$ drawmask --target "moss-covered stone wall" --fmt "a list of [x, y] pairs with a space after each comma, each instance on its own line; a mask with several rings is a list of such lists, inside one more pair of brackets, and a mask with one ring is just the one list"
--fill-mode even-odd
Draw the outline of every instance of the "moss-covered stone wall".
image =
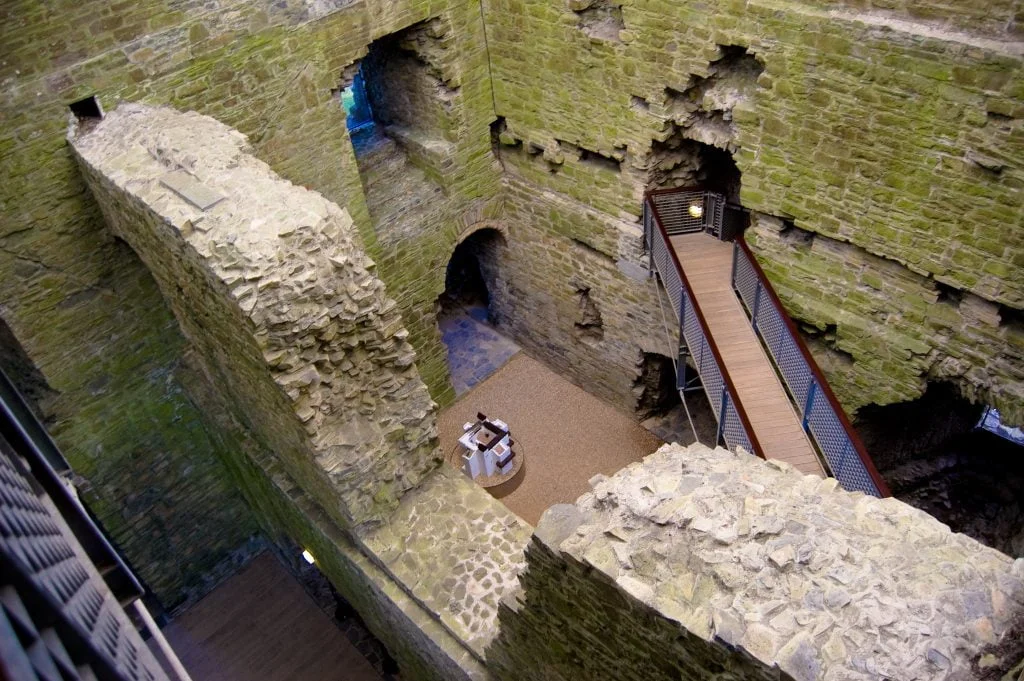
[[553, 194], [538, 195], [530, 185], [513, 180], [507, 184], [503, 226], [504, 244], [487, 268], [495, 283], [489, 286], [490, 309], [498, 328], [516, 339], [527, 352], [554, 367], [581, 386], [632, 414], [642, 389], [637, 384], [644, 351], [669, 356], [677, 350], [663, 322], [662, 310], [667, 319], [674, 318], [670, 303], [654, 279], [646, 277], [646, 259], [640, 255], [641, 237], [635, 226]]
[[[337, 93], [343, 67], [362, 56], [371, 40], [445, 11], [447, 7], [425, 2], [296, 3], [268, 6], [263, 3], [235, 2], [212, 9], [204, 3], [153, 1], [123, 7], [90, 1], [59, 8], [26, 1], [3, 6], [0, 106], [4, 123], [0, 132], [0, 312], [55, 392], [53, 433], [86, 483], [88, 499], [139, 571], [171, 606], [182, 601], [186, 583], [203, 584], [202, 571], [245, 541], [254, 528], [216, 460], [220, 451], [179, 381], [184, 342], [149, 273], [127, 247], [111, 238], [72, 160], [64, 138], [70, 103], [93, 94], [108, 111], [120, 100], [141, 100], [209, 113], [249, 134], [260, 155], [291, 181], [315, 187], [350, 210], [370, 250], [379, 256]], [[382, 277], [395, 282], [426, 379], [437, 397], [452, 397], [443, 350], [433, 317], [433, 301], [443, 287], [444, 253], [463, 226], [457, 222], [422, 240], [439, 242], [426, 258], [424, 244], [403, 245], [380, 258]], [[492, 108], [478, 8], [460, 6], [447, 19], [464, 40], [468, 78], [459, 99], [486, 113], [468, 118], [476, 131], [445, 165], [459, 167], [469, 199], [491, 196], [497, 187], [487, 135]], [[172, 510], [188, 507], [208, 519], [200, 524]], [[181, 556], [195, 557], [186, 568]]]
[[[537, 190], [558, 192], [608, 214], [639, 216], [641, 190], [664, 175], [666, 144], [678, 152], [672, 138], [707, 141], [706, 123], [717, 125], [719, 147], [730, 150], [742, 175], [743, 206], [787, 219], [802, 229], [850, 244], [892, 263], [895, 280], [912, 279], [923, 289], [939, 284], [1005, 307], [1004, 325], [1024, 308], [1022, 223], [1024, 76], [1013, 7], [971, 3], [952, 8], [940, 3], [852, 3], [848, 8], [776, 1], [688, 3], [488, 0], [486, 11], [497, 111], [505, 120], [503, 163]], [[1005, 329], [967, 358], [957, 349], [974, 341], [962, 327], [930, 334], [928, 361], [907, 362], [894, 382], [879, 359], [892, 357], [908, 331], [884, 323], [859, 339], [857, 381], [846, 371], [832, 375], [849, 408], [914, 397], [942, 362], [957, 360], [985, 380], [958, 382], [965, 394], [1012, 411], [1021, 378], [995, 357], [1016, 354], [1015, 334]], [[763, 69], [750, 88], [720, 97], [706, 88], [729, 56], [742, 47]], [[606, 188], [610, 164], [580, 173], [565, 145], [620, 160], [618, 186]], [[787, 296], [808, 286], [793, 276], [785, 252], [764, 253], [777, 287]], [[865, 310], [808, 315], [811, 324], [850, 323], [849, 336], [868, 323]], [[594, 16], [605, 16], [599, 31], [592, 22]], [[829, 276], [822, 262], [817, 274]]]
[[[478, 223], [507, 222], [509, 256], [496, 297], [503, 323], [527, 348], [622, 407], [631, 407], [640, 350], [660, 351], [660, 313], [640, 271], [638, 220], [642, 190], [651, 183], [700, 179], [679, 145], [703, 139], [731, 152], [742, 173], [742, 204], [814, 235], [817, 248], [802, 249], [765, 234], [754, 243], [782, 296], [825, 344], [834, 386], [848, 407], [910, 399], [934, 376], [952, 377], [963, 393], [1014, 414], [1020, 403], [1020, 310], [1024, 306], [1022, 222], [1024, 83], [1017, 2], [926, 0], [825, 2], [735, 1], [484, 0], [483, 6], [454, 0], [296, 0], [280, 3], [145, 0], [128, 6], [94, 2], [57, 5], [16, 0], [0, 8], [0, 115], [0, 313], [57, 396], [54, 401], [55, 436], [90, 484], [90, 499], [145, 578], [171, 572], [176, 546], [212, 547], [209, 556], [226, 555], [253, 530], [235, 501], [221, 503], [218, 536], [190, 534], [196, 526], [152, 509], [227, 500], [232, 494], [216, 457], [236, 461], [238, 453], [185, 397], [194, 382], [180, 371], [185, 344], [146, 269], [124, 245], [110, 238], [63, 141], [70, 102], [95, 94], [108, 111], [118, 100], [136, 100], [206, 113], [249, 136], [256, 154], [284, 178], [315, 189], [347, 210], [403, 317], [423, 380], [442, 405], [453, 397], [433, 309], [458, 237]], [[379, 39], [414, 26], [437, 27], [430, 57], [446, 90], [429, 117], [389, 132], [442, 197], [428, 218], [411, 217], [401, 238], [385, 239], [393, 225], [371, 217], [366, 172], [353, 150], [336, 93], [347, 73]], [[708, 84], [729, 81], [718, 70], [740, 48], [759, 64], [756, 78], [724, 94]], [[193, 574], [161, 589], [178, 594]], [[593, 330], [593, 307], [600, 311], [603, 336]]]
[[[778, 220], [756, 215], [747, 238], [758, 250], [769, 277], [787, 282], [782, 298], [788, 310], [797, 317], [814, 321], [812, 348], [818, 351], [819, 363], [829, 371], [842, 402], [859, 407], [870, 394], [883, 404], [915, 399], [922, 390], [922, 381], [954, 381], [963, 395], [976, 403], [998, 402], [1008, 423], [1024, 423], [1024, 325], [1005, 309], [972, 293], [941, 286], [856, 246], [788, 226]], [[888, 379], [878, 386], [878, 375]]]

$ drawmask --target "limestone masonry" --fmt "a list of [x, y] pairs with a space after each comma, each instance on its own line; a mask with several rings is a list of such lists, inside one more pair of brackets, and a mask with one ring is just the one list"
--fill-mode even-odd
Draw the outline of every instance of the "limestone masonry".
[[[125, 104], [93, 129], [72, 138], [90, 186], [112, 230], [131, 244], [151, 270], [187, 336], [197, 348], [206, 374], [257, 439], [276, 454], [345, 526], [380, 519], [437, 464], [433, 404], [413, 365], [414, 357], [394, 302], [385, 296], [383, 284], [369, 272], [374, 264], [353, 245], [354, 228], [346, 213], [317, 194], [282, 181], [263, 163], [250, 156], [245, 137], [206, 116]], [[177, 177], [196, 184], [217, 202], [204, 211], [168, 187]]]
[[543, 516], [527, 552], [521, 591], [501, 609], [501, 633], [487, 654], [498, 679], [605, 679], [743, 678], [748, 679], [944, 679], [997, 678], [1024, 654], [1024, 557], [1015, 561], [949, 529], [926, 514], [893, 499], [882, 500], [841, 490], [835, 480], [801, 475], [787, 465], [699, 445], [666, 447], [610, 477], [591, 480], [592, 490], [573, 505], [555, 505]]
[[[532, 356], [627, 413], [645, 418], [678, 350], [666, 328], [669, 300], [648, 269], [639, 218], [645, 190], [700, 184], [725, 195], [750, 217], [747, 239], [851, 416], [918, 399], [941, 381], [958, 398], [1000, 409], [1007, 424], [1024, 424], [1024, 11], [1020, 0], [145, 0], [130, 3], [7, 1], [0, 10], [0, 366], [24, 388], [72, 465], [83, 497], [161, 603], [171, 612], [201, 597], [268, 540], [300, 544], [398, 661], [404, 678], [417, 680], [736, 679], [1024, 679], [1024, 563], [984, 547], [902, 503], [853, 495], [772, 464], [699, 446], [668, 448], [605, 480], [574, 504], [552, 508], [536, 531], [486, 492], [442, 465], [435, 413], [455, 398], [437, 319], [446, 298], [446, 269], [458, 245], [476, 245], [493, 323]], [[359, 74], [375, 123], [350, 132], [342, 99]]]

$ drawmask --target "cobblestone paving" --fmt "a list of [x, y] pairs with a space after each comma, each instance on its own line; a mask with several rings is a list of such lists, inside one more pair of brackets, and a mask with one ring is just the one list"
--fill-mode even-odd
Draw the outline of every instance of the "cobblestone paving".
[[439, 618], [442, 624], [482, 659], [484, 649], [497, 632], [497, 605], [503, 595], [518, 585], [518, 573], [524, 564], [523, 552], [533, 529], [457, 471], [443, 467], [416, 490], [404, 496], [401, 505], [386, 525], [365, 535], [362, 540], [394, 577], [416, 599]]

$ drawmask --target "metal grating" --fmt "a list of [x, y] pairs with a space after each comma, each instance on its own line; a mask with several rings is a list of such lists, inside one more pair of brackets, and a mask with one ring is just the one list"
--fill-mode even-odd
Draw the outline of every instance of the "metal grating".
[[[724, 200], [716, 195], [701, 191], [682, 191], [666, 194], [653, 194], [645, 201], [643, 219], [645, 244], [650, 255], [652, 267], [657, 271], [679, 321], [680, 338], [694, 363], [713, 411], [720, 424], [719, 431], [729, 448], [742, 447], [753, 454], [754, 448], [737, 410], [734, 397], [730, 392], [712, 351], [690, 294], [683, 282], [681, 274], [662, 234], [655, 223], [657, 219], [668, 234], [708, 231], [708, 220], [720, 226]], [[690, 215], [688, 208], [691, 204], [702, 206], [700, 217]], [[685, 362], [686, 358], [680, 355], [679, 362]], [[658, 218], [654, 217], [656, 205]]]
[[[656, 193], [651, 195], [650, 199], [657, 210], [661, 225], [669, 236], [675, 235], [707, 231], [709, 211], [706, 198], [708, 193], [701, 191], [680, 190], [668, 193]], [[699, 206], [699, 212], [690, 212], [696, 211]]]
[[734, 247], [733, 286], [750, 313], [752, 325], [763, 341], [774, 361], [778, 371], [793, 397], [806, 429], [822, 453], [833, 475], [846, 490], [861, 491], [876, 496], [881, 494], [836, 409], [819, 384], [815, 374], [785, 318], [786, 313], [775, 302], [775, 297], [766, 293], [770, 284], [761, 277], [748, 252], [737, 243]]
[[0, 438], [0, 627], [0, 637], [4, 638], [0, 664], [19, 671], [12, 679], [107, 679], [119, 681], [155, 681], [167, 678], [119, 604], [55, 508], [37, 486], [22, 461], [4, 438]]

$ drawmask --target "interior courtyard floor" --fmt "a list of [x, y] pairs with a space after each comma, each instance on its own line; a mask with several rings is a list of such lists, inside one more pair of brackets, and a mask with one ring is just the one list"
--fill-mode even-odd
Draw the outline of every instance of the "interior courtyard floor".
[[222, 584], [164, 628], [163, 633], [194, 681], [344, 681], [382, 681], [370, 664], [270, 552], [266, 552], [253, 560], [245, 569]]
[[487, 310], [485, 306], [469, 306], [447, 311], [438, 317], [438, 323], [446, 349], [450, 374], [456, 394], [460, 396], [493, 374], [521, 350], [515, 342], [499, 333], [487, 323]]
[[543, 511], [555, 503], [570, 503], [589, 490], [588, 480], [596, 474], [610, 475], [656, 450], [663, 443], [629, 416], [571, 383], [524, 353], [518, 353], [496, 372], [440, 413], [438, 422], [441, 445], [449, 462], [457, 455], [459, 438], [465, 422], [475, 422], [477, 412], [508, 422], [515, 451], [525, 457], [523, 468], [511, 481], [488, 490], [511, 510], [535, 527]]

